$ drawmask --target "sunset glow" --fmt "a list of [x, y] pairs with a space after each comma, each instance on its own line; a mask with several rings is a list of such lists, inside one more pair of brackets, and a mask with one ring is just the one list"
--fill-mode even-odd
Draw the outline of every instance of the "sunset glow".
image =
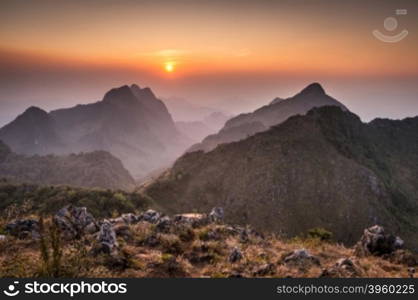
[[[54, 1], [42, 0], [30, 2], [5, 0], [0, 3], [0, 75], [5, 72], [0, 87], [0, 96], [9, 101], [47, 100], [51, 107], [59, 107], [58, 101], [68, 101], [68, 91], [80, 94], [71, 96], [71, 102], [78, 98], [98, 98], [106, 87], [133, 82], [154, 87], [159, 96], [179, 96], [211, 106], [206, 102], [223, 100], [227, 107], [234, 106], [233, 113], [255, 108], [272, 97], [289, 95], [295, 90], [312, 81], [322, 81], [349, 101], [354, 98], [354, 107], [361, 107], [366, 116], [375, 116], [378, 108], [385, 116], [393, 112], [389, 98], [405, 99], [403, 117], [414, 103], [418, 73], [418, 41], [415, 30], [418, 26], [418, 18], [414, 17], [418, 7], [415, 0], [395, 1], [364, 0], [360, 3], [323, 0], [302, 1], [270, 0], [251, 1], [247, 0], [157, 1], [128, 0]], [[410, 34], [399, 43], [382, 43], [372, 33], [376, 29], [387, 35], [395, 35], [407, 29]], [[364, 93], [374, 98], [377, 105], [363, 106], [364, 99], [350, 93], [359, 89], [347, 88], [349, 84], [368, 91]], [[391, 16], [397, 19], [397, 29], [390, 33], [385, 28], [385, 19]], [[406, 9], [409, 14], [396, 16], [395, 12], [399, 8]], [[387, 96], [386, 105], [380, 103]], [[49, 86], [54, 85], [54, 94]], [[389, 90], [383, 93], [382, 86]], [[23, 90], [26, 84], [32, 85]]]
[[166, 72], [170, 73], [174, 71], [174, 63], [170, 62], [169, 62], [165, 63], [165, 64], [164, 68]]

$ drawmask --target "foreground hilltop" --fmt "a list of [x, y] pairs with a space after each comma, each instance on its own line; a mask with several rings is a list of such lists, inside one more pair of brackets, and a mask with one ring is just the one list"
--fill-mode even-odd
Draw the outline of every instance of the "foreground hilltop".
[[185, 154], [177, 160], [172, 168], [152, 183], [144, 187], [144, 192], [169, 212], [176, 213], [183, 211], [206, 210], [214, 206], [225, 207], [227, 221], [240, 224], [250, 224], [257, 229], [271, 231], [291, 237], [315, 227], [323, 227], [335, 233], [336, 240], [351, 244], [355, 242], [363, 229], [374, 224], [380, 224], [396, 233], [401, 233], [410, 247], [417, 248], [418, 212], [418, 117], [397, 121], [379, 119], [365, 124], [354, 114], [335, 106], [328, 106], [314, 109], [303, 116], [293, 116], [283, 123], [241, 141], [221, 145], [209, 152], [198, 151]]
[[307, 235], [289, 240], [256, 232], [250, 228], [223, 223], [223, 208], [215, 208], [208, 214], [182, 214], [169, 217], [153, 210], [148, 210], [137, 214], [129, 213], [110, 219], [97, 219], [84, 207], [78, 207], [69, 205], [62, 208], [54, 215], [45, 219], [22, 218], [7, 222], [0, 218], [0, 227], [7, 235], [0, 235], [0, 277], [195, 277], [210, 277], [214, 278], [227, 277], [413, 277], [417, 261], [412, 253], [403, 249], [403, 240], [385, 232], [381, 226], [374, 226], [365, 230], [354, 248], [347, 248], [334, 242], [331, 233], [320, 228], [309, 231]]
[[178, 132], [172, 119], [164, 103], [156, 97], [150, 88], [141, 88], [136, 84], [115, 88], [106, 93], [101, 101], [84, 105], [78, 105], [72, 108], [60, 109], [48, 113], [39, 108], [31, 107], [13, 121], [0, 129], [0, 137], [15, 153], [28, 155], [39, 154], [67, 154], [100, 150], [107, 151], [119, 158], [134, 177], [141, 177], [151, 171], [167, 164], [176, 158], [188, 146], [188, 140]]

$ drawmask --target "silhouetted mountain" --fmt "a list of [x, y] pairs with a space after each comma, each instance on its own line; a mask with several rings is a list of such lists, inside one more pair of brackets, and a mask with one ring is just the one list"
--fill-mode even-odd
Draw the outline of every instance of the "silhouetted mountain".
[[[418, 247], [417, 231], [418, 227], [418, 140], [418, 117], [398, 121], [388, 120], [376, 120], [370, 123], [364, 123], [355, 115], [338, 107], [327, 106], [310, 110], [306, 115], [290, 117], [287, 121], [240, 141], [221, 145], [209, 152], [198, 151], [187, 153], [177, 160], [173, 167], [152, 184], [145, 187], [145, 192], [169, 212], [209, 210], [213, 206], [224, 206], [228, 220], [242, 224], [251, 224], [257, 228], [270, 230], [289, 236], [300, 234], [314, 227], [323, 227], [335, 233], [338, 240], [351, 243], [361, 234], [364, 228], [376, 224], [381, 224], [404, 237], [409, 244]], [[300, 93], [297, 97], [317, 95], [320, 90], [316, 87]]]
[[[257, 132], [265, 130], [274, 125], [281, 123], [291, 116], [299, 114], [304, 114], [314, 107], [329, 106], [336, 106], [340, 107], [344, 110], [348, 110], [345, 106], [333, 98], [327, 95], [319, 83], [313, 83], [291, 98], [286, 99], [276, 98], [269, 104], [258, 109], [253, 112], [239, 115], [227, 121], [222, 129], [215, 135], [210, 136], [198, 144], [192, 146], [188, 151], [194, 151], [199, 150], [210, 151], [219, 144], [229, 142], [238, 141], [249, 136]], [[239, 127], [239, 129], [234, 128]]]
[[118, 157], [134, 176], [141, 177], [152, 170], [168, 164], [180, 154], [190, 142], [178, 132], [170, 115], [163, 102], [157, 98], [149, 88], [141, 88], [136, 85], [131, 85], [113, 89], [106, 93], [102, 101], [53, 111], [48, 114], [40, 109], [30, 108], [11, 123], [0, 129], [0, 139], [4, 140], [15, 152], [25, 154], [64, 154], [102, 150], [107, 151]]
[[135, 182], [129, 173], [123, 166], [120, 160], [116, 158], [109, 153], [104, 151], [97, 151], [89, 153], [73, 154], [62, 156], [49, 155], [45, 156], [36, 155], [32, 156], [18, 155], [13, 153], [7, 145], [0, 141], [0, 177], [10, 178], [18, 181], [42, 184], [50, 184], [57, 185], [59, 184], [83, 187], [94, 187], [114, 189], [130, 189], [134, 187]]

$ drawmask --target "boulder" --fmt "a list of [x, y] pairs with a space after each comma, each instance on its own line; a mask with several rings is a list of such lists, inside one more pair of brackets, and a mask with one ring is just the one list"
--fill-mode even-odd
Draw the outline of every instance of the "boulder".
[[158, 222], [156, 226], [157, 231], [166, 233], [169, 232], [171, 227], [172, 223], [171, 219], [167, 216], [163, 216]]
[[224, 217], [224, 209], [220, 207], [214, 207], [209, 214], [209, 218], [211, 222], [213, 222], [218, 223], [223, 221]]
[[234, 263], [240, 261], [243, 257], [242, 253], [240, 249], [236, 247], [234, 247], [229, 256], [229, 262]]
[[36, 239], [40, 238], [39, 227], [39, 222], [35, 220], [31, 219], [24, 219], [20, 220], [17, 220], [13, 222], [6, 225], [5, 227], [5, 231], [11, 235], [17, 237], [21, 239], [30, 237]]
[[98, 245], [99, 243], [97, 250], [96, 248], [96, 252], [110, 254], [116, 254], [118, 251], [118, 245], [115, 232], [110, 221], [105, 219], [101, 224], [99, 233], [97, 237]]
[[275, 264], [269, 263], [268, 264], [264, 264], [254, 270], [252, 275], [255, 277], [260, 277], [264, 276], [273, 275], [276, 267]]
[[298, 249], [289, 253], [283, 258], [283, 262], [287, 264], [300, 265], [298, 266], [313, 265], [320, 265], [320, 262], [318, 258], [312, 255], [305, 249]]
[[198, 227], [203, 226], [208, 224], [208, 219], [207, 215], [203, 214], [193, 213], [190, 213], [186, 214], [179, 214], [174, 216], [172, 221], [176, 224], [184, 224], [189, 225], [193, 227]]
[[397, 236], [385, 233], [383, 226], [375, 225], [364, 230], [363, 234], [361, 238], [355, 247], [355, 254], [359, 256], [363, 256], [372, 255], [378, 256], [386, 254], [390, 254], [399, 249], [403, 248], [404, 243], [402, 239]]
[[99, 227], [96, 221], [92, 215], [88, 212], [86, 207], [76, 207], [71, 205], [67, 205], [58, 211], [54, 217], [54, 221], [60, 230], [63, 235], [67, 239], [72, 239], [79, 238], [85, 234], [92, 234], [98, 231]]
[[135, 224], [139, 222], [141, 218], [140, 216], [137, 216], [132, 213], [125, 213], [127, 214], [122, 214], [120, 217], [112, 219], [109, 219], [109, 221], [113, 224], [123, 224], [128, 225]]
[[354, 260], [355, 259], [347, 258], [340, 258], [336, 263], [336, 264], [329, 268], [323, 270], [320, 276], [321, 277], [346, 278], [359, 277], [363, 275], [361, 270], [357, 265]]
[[138, 216], [138, 220], [141, 221], [150, 222], [148, 223], [156, 224], [159, 220], [161, 218], [161, 214], [154, 210], [150, 209], [146, 211]]
[[0, 235], [0, 242], [3, 241], [7, 240], [6, 239], [6, 236], [4, 235]]

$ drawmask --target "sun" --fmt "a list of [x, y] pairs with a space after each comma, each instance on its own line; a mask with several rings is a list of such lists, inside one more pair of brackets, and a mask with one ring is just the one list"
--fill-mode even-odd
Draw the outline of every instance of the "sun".
[[166, 72], [170, 73], [174, 71], [174, 63], [172, 62], [166, 62], [164, 66], [164, 68]]

